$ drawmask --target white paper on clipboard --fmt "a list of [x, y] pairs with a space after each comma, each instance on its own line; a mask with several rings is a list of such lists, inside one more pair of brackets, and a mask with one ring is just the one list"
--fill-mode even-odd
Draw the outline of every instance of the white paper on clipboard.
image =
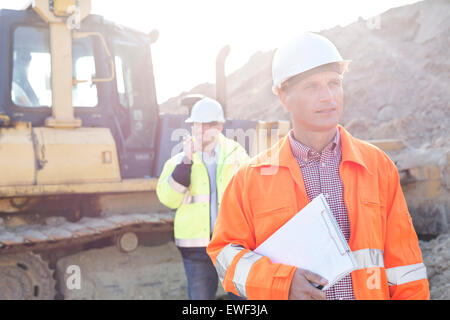
[[329, 207], [323, 194], [320, 194], [259, 246], [253, 251], [261, 255], [269, 257], [273, 263], [281, 263], [294, 266], [311, 271], [328, 280], [328, 284], [322, 290], [326, 290], [346, 275], [357, 268], [357, 263]]

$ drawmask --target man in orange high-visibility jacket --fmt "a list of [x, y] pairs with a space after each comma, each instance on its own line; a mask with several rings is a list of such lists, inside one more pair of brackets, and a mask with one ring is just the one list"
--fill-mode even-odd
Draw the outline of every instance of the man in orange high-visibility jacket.
[[[398, 172], [392, 161], [379, 148], [352, 137], [339, 123], [342, 114], [343, 106], [342, 76], [349, 62], [342, 59], [336, 48], [328, 39], [314, 33], [304, 33], [276, 51], [273, 60], [272, 70], [274, 83], [273, 90], [282, 104], [290, 113], [293, 127], [288, 136], [282, 139], [273, 147], [252, 159], [248, 164], [241, 167], [229, 184], [223, 196], [218, 218], [212, 239], [207, 248], [225, 290], [249, 299], [429, 299], [429, 286], [417, 238], [400, 185]], [[325, 285], [327, 281], [311, 271], [279, 263], [272, 263], [268, 257], [262, 256], [252, 251], [310, 202], [319, 193], [324, 193], [358, 264], [359, 268], [324, 292], [312, 284]]]

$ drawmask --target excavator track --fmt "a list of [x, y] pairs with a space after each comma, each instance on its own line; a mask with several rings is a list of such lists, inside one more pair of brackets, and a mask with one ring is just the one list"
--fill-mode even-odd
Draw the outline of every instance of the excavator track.
[[29, 252], [6, 255], [0, 255], [0, 300], [53, 300], [57, 292], [55, 288], [56, 283], [53, 277], [53, 270], [51, 270], [47, 262], [42, 259], [39, 255]]
[[174, 216], [172, 213], [147, 213], [145, 214], [121, 214], [95, 218], [85, 217], [76, 222], [69, 222], [63, 217], [49, 217], [44, 224], [32, 224], [20, 226], [13, 229], [4, 227], [0, 227], [0, 255], [29, 251], [37, 252], [66, 247], [120, 235], [126, 232], [143, 232], [168, 231], [172, 229]]

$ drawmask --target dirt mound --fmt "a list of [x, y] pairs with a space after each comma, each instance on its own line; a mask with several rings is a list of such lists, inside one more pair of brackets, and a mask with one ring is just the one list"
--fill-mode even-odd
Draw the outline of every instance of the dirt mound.
[[[361, 19], [344, 27], [339, 26], [319, 32], [335, 43], [344, 58], [352, 60], [349, 71], [344, 77], [345, 107], [342, 123], [353, 135], [364, 139], [399, 138], [416, 147], [449, 147], [450, 123], [450, 93], [447, 88], [450, 75], [450, 63], [447, 53], [450, 41], [450, 2], [445, 0], [428, 0], [414, 4], [389, 10], [378, 16], [368, 20]], [[228, 117], [234, 119], [288, 120], [289, 116], [271, 92], [271, 59], [274, 51], [255, 53], [244, 66], [227, 77]], [[177, 106], [178, 97], [169, 100], [161, 105], [161, 112], [181, 113], [186, 111]], [[196, 87], [189, 93], [200, 93], [211, 96], [215, 95], [215, 85], [207, 83]]]

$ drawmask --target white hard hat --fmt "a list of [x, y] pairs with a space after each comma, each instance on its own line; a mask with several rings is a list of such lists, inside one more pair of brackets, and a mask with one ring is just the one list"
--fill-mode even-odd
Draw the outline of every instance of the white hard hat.
[[196, 122], [201, 123], [216, 122], [225, 123], [224, 113], [221, 104], [217, 101], [211, 98], [205, 97], [194, 104], [191, 111], [191, 116], [184, 121], [187, 123], [191, 123]]
[[272, 62], [273, 92], [276, 93], [276, 88], [280, 88], [281, 84], [288, 79], [294, 76], [322, 65], [335, 62], [344, 62], [340, 54], [334, 44], [326, 38], [316, 33], [306, 32], [299, 35], [276, 50]]

